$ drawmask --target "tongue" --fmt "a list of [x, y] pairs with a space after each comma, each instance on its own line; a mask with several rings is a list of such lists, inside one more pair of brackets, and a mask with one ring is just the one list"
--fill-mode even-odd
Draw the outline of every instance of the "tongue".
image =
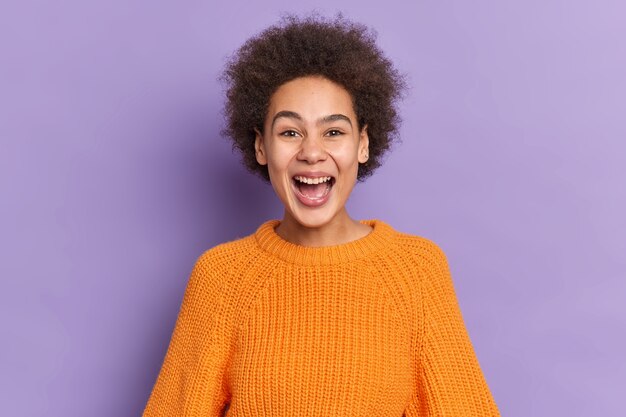
[[322, 197], [328, 186], [328, 183], [312, 184], [308, 184], [300, 183], [299, 188], [300, 192], [308, 198], [317, 199]]

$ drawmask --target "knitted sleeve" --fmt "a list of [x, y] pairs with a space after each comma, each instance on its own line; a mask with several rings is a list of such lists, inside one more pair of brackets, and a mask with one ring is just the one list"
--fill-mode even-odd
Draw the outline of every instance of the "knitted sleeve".
[[222, 276], [216, 273], [215, 262], [211, 260], [210, 251], [207, 251], [196, 261], [188, 282], [172, 336], [161, 369], [143, 413], [143, 417], [203, 417], [222, 416], [222, 410], [228, 398], [224, 380], [228, 350], [228, 338], [230, 323], [225, 306]]
[[427, 275], [422, 282], [423, 308], [423, 331], [414, 349], [416, 365], [416, 388], [411, 401], [405, 412], [406, 417], [444, 416], [451, 417], [489, 417], [500, 416], [499, 412], [482, 372], [462, 317], [445, 254], [435, 243], [429, 242]]

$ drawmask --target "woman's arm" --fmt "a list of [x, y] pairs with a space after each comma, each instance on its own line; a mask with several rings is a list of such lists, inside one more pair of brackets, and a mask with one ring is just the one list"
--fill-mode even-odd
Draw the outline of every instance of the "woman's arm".
[[174, 416], [203, 417], [213, 417], [222, 416], [222, 410], [228, 398], [224, 377], [229, 348], [229, 341], [232, 328], [232, 318], [228, 314], [224, 304], [223, 277], [217, 273], [210, 256], [210, 251], [206, 251], [197, 261], [190, 276], [172, 337], [161, 369], [143, 413], [143, 417], [170, 417]]
[[410, 403], [405, 412], [406, 417], [444, 416], [453, 417], [489, 417], [500, 416], [499, 412], [482, 372], [464, 323], [445, 254], [437, 245], [431, 242], [426, 258], [428, 262], [426, 274], [421, 283], [423, 301], [422, 334], [415, 338], [416, 342], [414, 347], [416, 374], [415, 390]]

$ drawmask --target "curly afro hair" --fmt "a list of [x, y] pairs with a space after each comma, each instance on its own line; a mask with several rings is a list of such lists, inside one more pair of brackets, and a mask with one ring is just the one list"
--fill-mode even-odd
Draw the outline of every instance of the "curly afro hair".
[[233, 140], [233, 149], [238, 149], [242, 153], [244, 165], [252, 172], [269, 181], [268, 167], [257, 163], [254, 150], [255, 128], [262, 132], [271, 96], [284, 83], [303, 76], [322, 76], [344, 87], [352, 96], [359, 130], [367, 124], [369, 140], [369, 158], [367, 162], [359, 165], [357, 180], [362, 181], [381, 165], [382, 156], [397, 138], [400, 119], [396, 107], [397, 100], [401, 98], [406, 87], [404, 76], [399, 73], [375, 43], [376, 33], [363, 25], [347, 20], [339, 13], [334, 19], [328, 20], [315, 15], [302, 18], [292, 15], [284, 16], [281, 22], [264, 30], [244, 43], [228, 61], [220, 78], [227, 85], [224, 112], [226, 124], [221, 133]]

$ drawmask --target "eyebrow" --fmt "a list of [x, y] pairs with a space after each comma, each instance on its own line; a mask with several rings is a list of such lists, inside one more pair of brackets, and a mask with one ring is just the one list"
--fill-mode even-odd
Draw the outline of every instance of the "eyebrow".
[[[333, 114], [332, 115], [324, 116], [317, 121], [317, 125], [329, 123], [336, 121], [345, 121], [352, 125], [350, 118], [345, 115], [341, 114]], [[302, 116], [295, 112], [286, 110], [278, 112], [273, 118], [272, 123], [272, 129], [277, 119], [282, 118], [288, 118], [295, 119], [299, 121], [303, 121]]]

